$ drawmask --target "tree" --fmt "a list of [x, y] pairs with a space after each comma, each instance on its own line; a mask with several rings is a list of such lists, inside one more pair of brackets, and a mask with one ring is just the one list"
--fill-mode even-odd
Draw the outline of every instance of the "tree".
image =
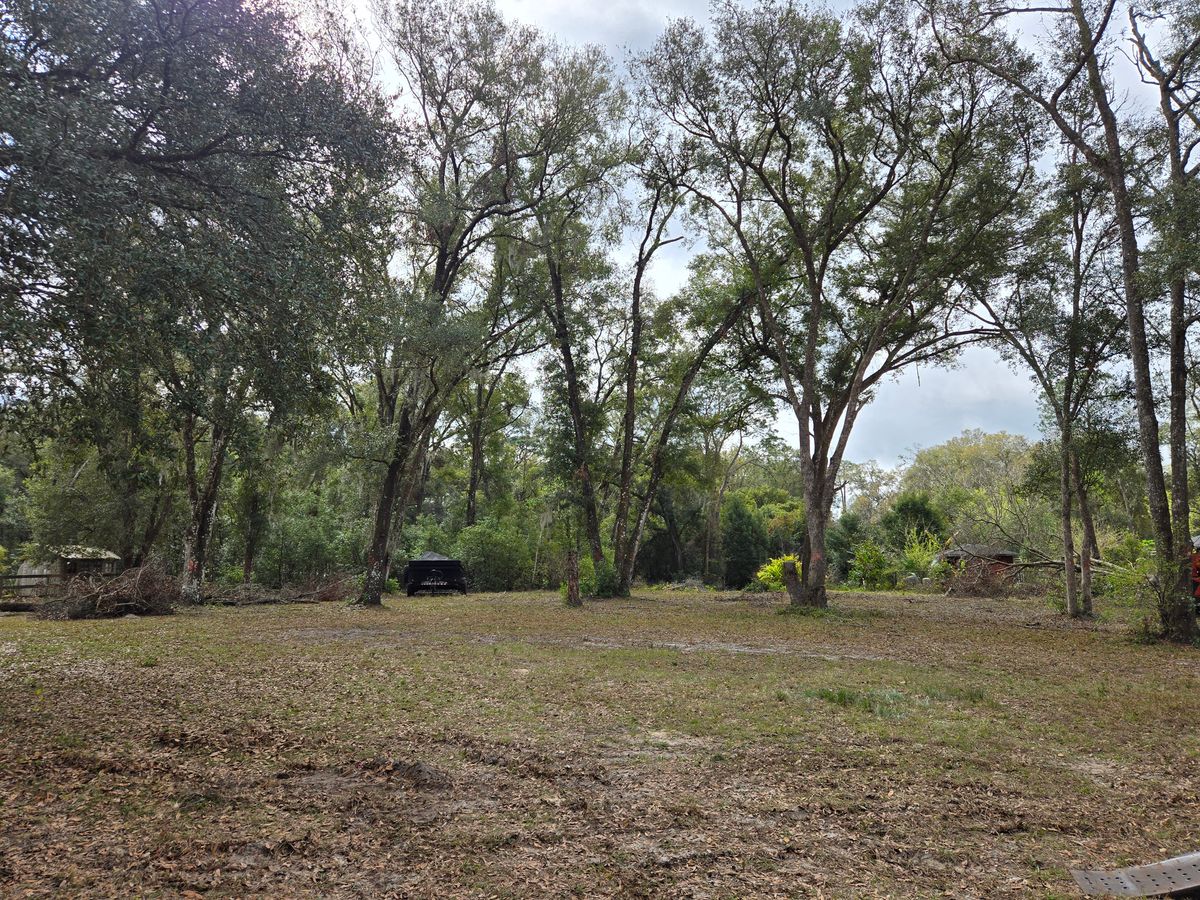
[[151, 379], [150, 397], [161, 404], [182, 445], [190, 517], [184, 536], [184, 595], [198, 600], [206, 547], [230, 442], [249, 412], [309, 396], [318, 379], [320, 343], [336, 293], [330, 260], [336, 253], [340, 207], [330, 181], [347, 169], [366, 170], [388, 156], [377, 98], [349, 91], [344, 71], [332, 57], [318, 67], [305, 52], [313, 44], [285, 12], [271, 5], [214, 0], [198, 3], [113, 0], [91, 5], [17, 3], [0, 48], [13, 130], [3, 152], [6, 199], [1, 227], [6, 319], [1, 350], [6, 368], [21, 373], [20, 391], [29, 402], [82, 396], [80, 386], [111, 371], [123, 372], [128, 383]]
[[[539, 166], [555, 126], [539, 118], [544, 45], [533, 31], [507, 24], [489, 4], [412, 3], [401, 0], [381, 17], [386, 45], [413, 108], [403, 108], [401, 143], [407, 151], [397, 190], [396, 246], [367, 265], [368, 281], [386, 285], [365, 292], [366, 305], [357, 315], [367, 325], [357, 365], [364, 365], [375, 388], [372, 409], [377, 433], [387, 441], [375, 457], [382, 469], [359, 604], [379, 606], [390, 565], [390, 552], [397, 505], [403, 511], [421, 478], [430, 437], [450, 394], [470, 372], [490, 367], [496, 344], [527, 319], [515, 309], [505, 280], [518, 273], [519, 259], [503, 260], [485, 279], [489, 287], [475, 296], [463, 292], [471, 267], [510, 220], [530, 210], [530, 199], [517, 197], [517, 180], [522, 168]], [[354, 366], [348, 366], [349, 382], [355, 380]]]
[[1002, 432], [989, 434], [977, 429], [970, 429], [942, 444], [919, 450], [905, 467], [900, 480], [901, 493], [925, 493], [951, 526], [951, 538], [958, 543], [1001, 543], [1042, 558], [1060, 541], [1053, 510], [1041, 497], [1023, 491], [1032, 457], [1032, 443], [1022, 436]]
[[[594, 474], [596, 444], [604, 425], [606, 403], [618, 387], [611, 330], [604, 327], [617, 321], [612, 305], [612, 271], [605, 249], [610, 240], [603, 219], [612, 213], [610, 201], [618, 188], [619, 170], [628, 157], [629, 146], [617, 136], [616, 124], [623, 113], [625, 95], [612, 81], [609, 61], [595, 47], [581, 52], [559, 54], [549, 71], [547, 98], [551, 119], [560, 123], [556, 140], [548, 149], [546, 162], [526, 187], [533, 210], [533, 225], [528, 236], [539, 255], [546, 281], [541, 301], [549, 342], [558, 355], [550, 372], [552, 388], [564, 406], [571, 457], [571, 476], [578, 488], [585, 536], [595, 569], [607, 566], [600, 529], [600, 516]], [[595, 348], [594, 390], [588, 390], [588, 349]], [[606, 361], [614, 362], [605, 381]]]
[[722, 512], [722, 544], [724, 555], [724, 577], [727, 587], [742, 588], [750, 582], [769, 554], [769, 547], [766, 529], [756, 510], [740, 496], [735, 494], [728, 499]]
[[677, 424], [690, 412], [693, 387], [713, 352], [726, 338], [744, 314], [747, 304], [747, 293], [734, 285], [718, 283], [699, 293], [708, 300], [690, 308], [681, 328], [674, 333], [692, 335], [694, 343], [678, 347], [666, 355], [662, 368], [658, 370], [659, 382], [670, 387], [651, 408], [650, 421], [646, 427], [646, 440], [638, 461], [642, 463], [645, 481], [638, 503], [633, 510], [633, 519], [624, 541], [615, 541], [617, 568], [616, 591], [624, 596], [629, 592], [639, 551], [652, 506], [659, 496]]
[[946, 536], [948, 530], [945, 518], [940, 510], [936, 507], [928, 494], [920, 491], [905, 491], [896, 496], [887, 512], [882, 517], [880, 525], [892, 549], [902, 550], [911, 532], [940, 539]]
[[762, 2], [747, 10], [728, 2], [716, 6], [711, 37], [690, 21], [673, 22], [652, 53], [640, 59], [641, 79], [658, 110], [675, 126], [695, 162], [680, 183], [709, 210], [715, 242], [741, 259], [752, 279], [759, 326], [755, 344], [800, 425], [808, 540], [800, 603], [824, 606], [827, 568], [825, 537], [845, 446], [858, 415], [881, 379], [909, 365], [946, 359], [970, 336], [950, 312], [956, 294], [983, 291], [1002, 262], [1014, 213], [1030, 177], [1030, 138], [1024, 102], [997, 88], [997, 79], [967, 75], [940, 64], [911, 7], [862, 6], [848, 27], [830, 13], [804, 11], [791, 2]]
[[469, 456], [469, 470], [464, 523], [468, 527], [475, 525], [478, 517], [478, 495], [485, 468], [485, 451], [489, 443], [512, 427], [526, 411], [530, 404], [529, 388], [519, 373], [508, 371], [508, 366], [521, 356], [526, 348], [520, 348], [501, 359], [498, 365], [489, 371], [473, 373], [459, 389], [452, 415], [456, 415], [467, 445]]
[[[1108, 187], [1116, 227], [1129, 342], [1130, 364], [1158, 567], [1159, 617], [1165, 637], [1187, 643], [1195, 636], [1196, 618], [1190, 580], [1190, 534], [1186, 447], [1186, 331], [1191, 321], [1184, 313], [1182, 295], [1173, 293], [1168, 325], [1169, 369], [1169, 445], [1172, 476], [1169, 496], [1162, 460], [1147, 315], [1153, 293], [1143, 269], [1144, 251], [1139, 236], [1137, 191], [1127, 133], [1123, 131], [1111, 78], [1118, 0], [1107, 0], [1094, 4], [1081, 0], [1071, 0], [1050, 10], [1057, 17], [1048, 39], [1049, 50], [1035, 57], [1019, 47], [1004, 26], [1023, 10], [1005, 7], [987, 14], [971, 2], [940, 8], [934, 18], [943, 52], [952, 63], [1001, 78], [1042, 111], [1049, 122]], [[1183, 87], [1173, 80], [1195, 62], [1200, 47], [1182, 31], [1174, 44], [1175, 61], [1169, 64], [1167, 84]], [[1155, 221], [1168, 247], [1183, 247], [1178, 229], [1189, 221], [1184, 206], [1174, 202], [1171, 214]], [[1165, 108], [1169, 147], [1173, 122], [1182, 125], [1187, 116], [1170, 100]], [[1153, 78], [1152, 55], [1143, 54], [1144, 40], [1138, 47], [1139, 60]], [[1135, 40], [1141, 36], [1133, 13]]]
[[1055, 190], [1049, 206], [1032, 226], [1033, 239], [1029, 241], [1024, 260], [1013, 268], [1010, 288], [996, 299], [982, 298], [976, 311], [983, 324], [998, 335], [1002, 355], [1031, 374], [1051, 415], [1059, 438], [1059, 495], [1063, 566], [1068, 615], [1074, 617], [1091, 613], [1091, 563], [1097, 551], [1093, 527], [1085, 525], [1087, 547], [1081, 561], [1081, 579], [1077, 580], [1072, 510], [1077, 499], [1086, 524], [1090, 515], [1082, 482], [1076, 477], [1076, 426], [1103, 386], [1105, 365], [1122, 354], [1123, 323], [1109, 277], [1114, 231], [1104, 203], [1106, 188], [1071, 154], [1054, 179]]

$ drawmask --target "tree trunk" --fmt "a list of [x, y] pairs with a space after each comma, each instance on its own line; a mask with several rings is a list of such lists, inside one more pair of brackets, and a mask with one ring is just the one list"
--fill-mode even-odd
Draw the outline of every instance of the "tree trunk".
[[567, 591], [566, 604], [570, 607], [582, 607], [582, 600], [580, 592], [578, 552], [574, 549], [570, 549], [567, 554]]
[[399, 493], [399, 489], [412, 455], [412, 410], [407, 402], [401, 412], [391, 455], [381, 482], [367, 555], [367, 564], [362, 590], [354, 605], [372, 607], [381, 606], [390, 566], [390, 541], [395, 506]]
[[390, 564], [389, 548], [393, 511], [404, 460], [394, 458], [388, 465], [381, 484], [367, 556], [367, 565], [362, 592], [355, 604], [361, 606], [381, 606]]
[[1071, 472], [1070, 427], [1063, 427], [1059, 430], [1061, 435], [1060, 450], [1060, 506], [1064, 579], [1066, 594], [1066, 609], [1069, 616], [1076, 619], [1081, 613], [1076, 572], [1074, 540], [1073, 536], [1072, 503], [1073, 497]]
[[1071, 461], [1073, 488], [1078, 504], [1084, 535], [1084, 544], [1081, 558], [1080, 601], [1084, 614], [1089, 616], [1093, 613], [1092, 562], [1101, 558], [1090, 500], [1083, 477], [1077, 454], [1072, 452]]
[[184, 536], [183, 553], [184, 564], [181, 580], [181, 593], [185, 603], [198, 604], [202, 602], [201, 590], [213, 518], [215, 514], [228, 440], [227, 432], [217, 426], [213, 426], [207, 471], [201, 484], [196, 470], [194, 420], [188, 419], [184, 435], [188, 484], [191, 516]]
[[613, 535], [614, 564], [618, 574], [617, 590], [618, 596], [628, 596], [631, 587], [633, 560], [629, 558], [636, 551], [631, 540], [627, 540], [628, 522], [632, 500], [634, 465], [634, 435], [636, 420], [636, 393], [641, 344], [642, 320], [640, 307], [642, 278], [644, 274], [644, 266], [640, 255], [633, 283], [631, 307], [631, 332], [626, 369], [624, 411], [623, 419], [619, 487]]
[[474, 525], [477, 519], [477, 497], [483, 461], [483, 438], [484, 388], [482, 379], [476, 384], [474, 416], [470, 432], [470, 447], [471, 451], [465, 522], [466, 527]]
[[[1155, 404], [1143, 298], [1139, 270], [1139, 247], [1132, 199], [1129, 195], [1119, 126], [1108, 97], [1108, 89], [1094, 48], [1085, 63], [1089, 86], [1103, 127], [1106, 151], [1101, 162], [1095, 166], [1105, 178], [1112, 196], [1120, 246], [1123, 289], [1126, 301], [1131, 364], [1142, 454], [1146, 474], [1148, 502], [1159, 563], [1158, 579], [1159, 613], [1164, 636], [1173, 641], [1191, 642], [1195, 628], [1195, 616], [1190, 587], [1190, 558], [1174, 535], [1160, 448], [1161, 438]], [[1095, 39], [1081, 0], [1072, 0], [1071, 6], [1083, 44], [1095, 48]]]
[[429, 443], [431, 436], [427, 434], [423, 439], [418, 452], [419, 456], [415, 464], [410, 467], [411, 476], [407, 483], [407, 488], [400, 494], [403, 504], [402, 514], [408, 523], [416, 523], [423, 511], [431, 466], [429, 455]]
[[260, 526], [260, 513], [262, 501], [261, 493], [256, 483], [251, 488], [251, 493], [246, 511], [246, 529], [244, 537], [244, 548], [242, 580], [244, 584], [249, 584], [252, 580], [255, 560], [260, 540], [261, 531]]
[[820, 502], [806, 507], [807, 536], [808, 550], [802, 566], [803, 584], [798, 603], [793, 599], [795, 605], [818, 608], [828, 608], [827, 586], [828, 564], [826, 549], [827, 524], [831, 511], [831, 503]]
[[807, 605], [804, 601], [805, 596], [797, 570], [796, 563], [791, 560], [784, 560], [782, 567], [783, 580], [792, 607], [802, 607]]

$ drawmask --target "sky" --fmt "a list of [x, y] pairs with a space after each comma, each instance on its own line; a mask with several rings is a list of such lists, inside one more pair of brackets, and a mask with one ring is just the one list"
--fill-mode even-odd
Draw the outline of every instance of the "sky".
[[[857, 461], [873, 460], [894, 467], [920, 447], [936, 446], [970, 428], [1023, 434], [1036, 437], [1039, 417], [1035, 387], [1025, 374], [1012, 371], [994, 351], [978, 347], [964, 351], [955, 369], [926, 368], [906, 371], [881, 386], [873, 403], [862, 412], [848, 441], [847, 458]], [[621, 64], [629, 53], [647, 50], [670, 18], [691, 17], [701, 21], [707, 17], [708, 0], [667, 0], [650, 4], [632, 0], [497, 0], [498, 7], [509, 17], [537, 27], [570, 44], [596, 43]], [[675, 253], [662, 260], [652, 274], [657, 291], [664, 296], [683, 283], [686, 272], [686, 254]], [[780, 410], [776, 430], [794, 445], [798, 443], [798, 430], [791, 410]], [[832, 2], [834, 9], [850, 6], [845, 2]]]

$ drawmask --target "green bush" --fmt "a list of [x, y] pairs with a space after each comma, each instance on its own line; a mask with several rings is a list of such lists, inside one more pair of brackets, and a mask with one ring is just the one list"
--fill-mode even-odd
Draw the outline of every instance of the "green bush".
[[887, 513], [880, 519], [880, 525], [889, 545], [898, 550], [904, 547], [910, 533], [914, 531], [938, 537], [947, 533], [945, 517], [925, 492], [906, 491], [896, 497]]
[[1144, 541], [1133, 535], [1126, 535], [1118, 544], [1106, 552], [1106, 559], [1110, 565], [1097, 580], [1098, 584], [1116, 605], [1124, 606], [1148, 613], [1153, 610], [1158, 599], [1155, 587], [1158, 571], [1157, 557], [1153, 541]]
[[593, 579], [589, 596], [602, 597], [612, 597], [616, 595], [617, 577], [615, 568], [611, 561], [606, 557], [598, 568], [593, 565]]
[[866, 540], [859, 544], [855, 551], [853, 561], [848, 579], [852, 584], [860, 585], [869, 589], [883, 589], [893, 587], [895, 582], [895, 571], [880, 547], [873, 540]]
[[899, 561], [899, 570], [902, 574], [911, 573], [924, 578], [929, 575], [939, 553], [942, 549], [942, 541], [935, 535], [912, 527], [907, 533]]
[[465, 567], [469, 586], [473, 591], [506, 591], [527, 587], [532, 574], [532, 557], [525, 537], [510, 525], [485, 520], [477, 524], [466, 528], [459, 533], [455, 546], [455, 554]]
[[854, 513], [845, 513], [828, 529], [826, 537], [826, 548], [831, 577], [839, 581], [846, 581], [853, 562], [854, 551], [858, 544], [867, 537], [867, 528], [861, 517]]
[[[579, 554], [579, 567], [580, 593], [581, 597], [615, 597], [616, 585], [616, 571], [611, 561], [605, 558], [598, 570], [589, 552], [584, 551]], [[565, 602], [567, 594], [567, 586], [565, 580], [560, 586], [560, 592]]]
[[762, 585], [765, 590], [780, 592], [786, 589], [783, 579], [783, 562], [788, 561], [793, 561], [799, 569], [800, 561], [794, 554], [786, 554], [782, 556], [771, 559], [758, 570], [755, 576], [756, 582]]

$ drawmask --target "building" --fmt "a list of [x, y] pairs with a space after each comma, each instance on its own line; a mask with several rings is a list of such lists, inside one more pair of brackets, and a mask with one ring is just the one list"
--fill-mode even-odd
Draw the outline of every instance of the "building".
[[47, 559], [22, 562], [18, 568], [14, 586], [18, 594], [35, 594], [55, 589], [71, 578], [82, 575], [104, 577], [119, 574], [122, 568], [121, 558], [113, 552], [98, 548], [75, 545], [48, 549]]

